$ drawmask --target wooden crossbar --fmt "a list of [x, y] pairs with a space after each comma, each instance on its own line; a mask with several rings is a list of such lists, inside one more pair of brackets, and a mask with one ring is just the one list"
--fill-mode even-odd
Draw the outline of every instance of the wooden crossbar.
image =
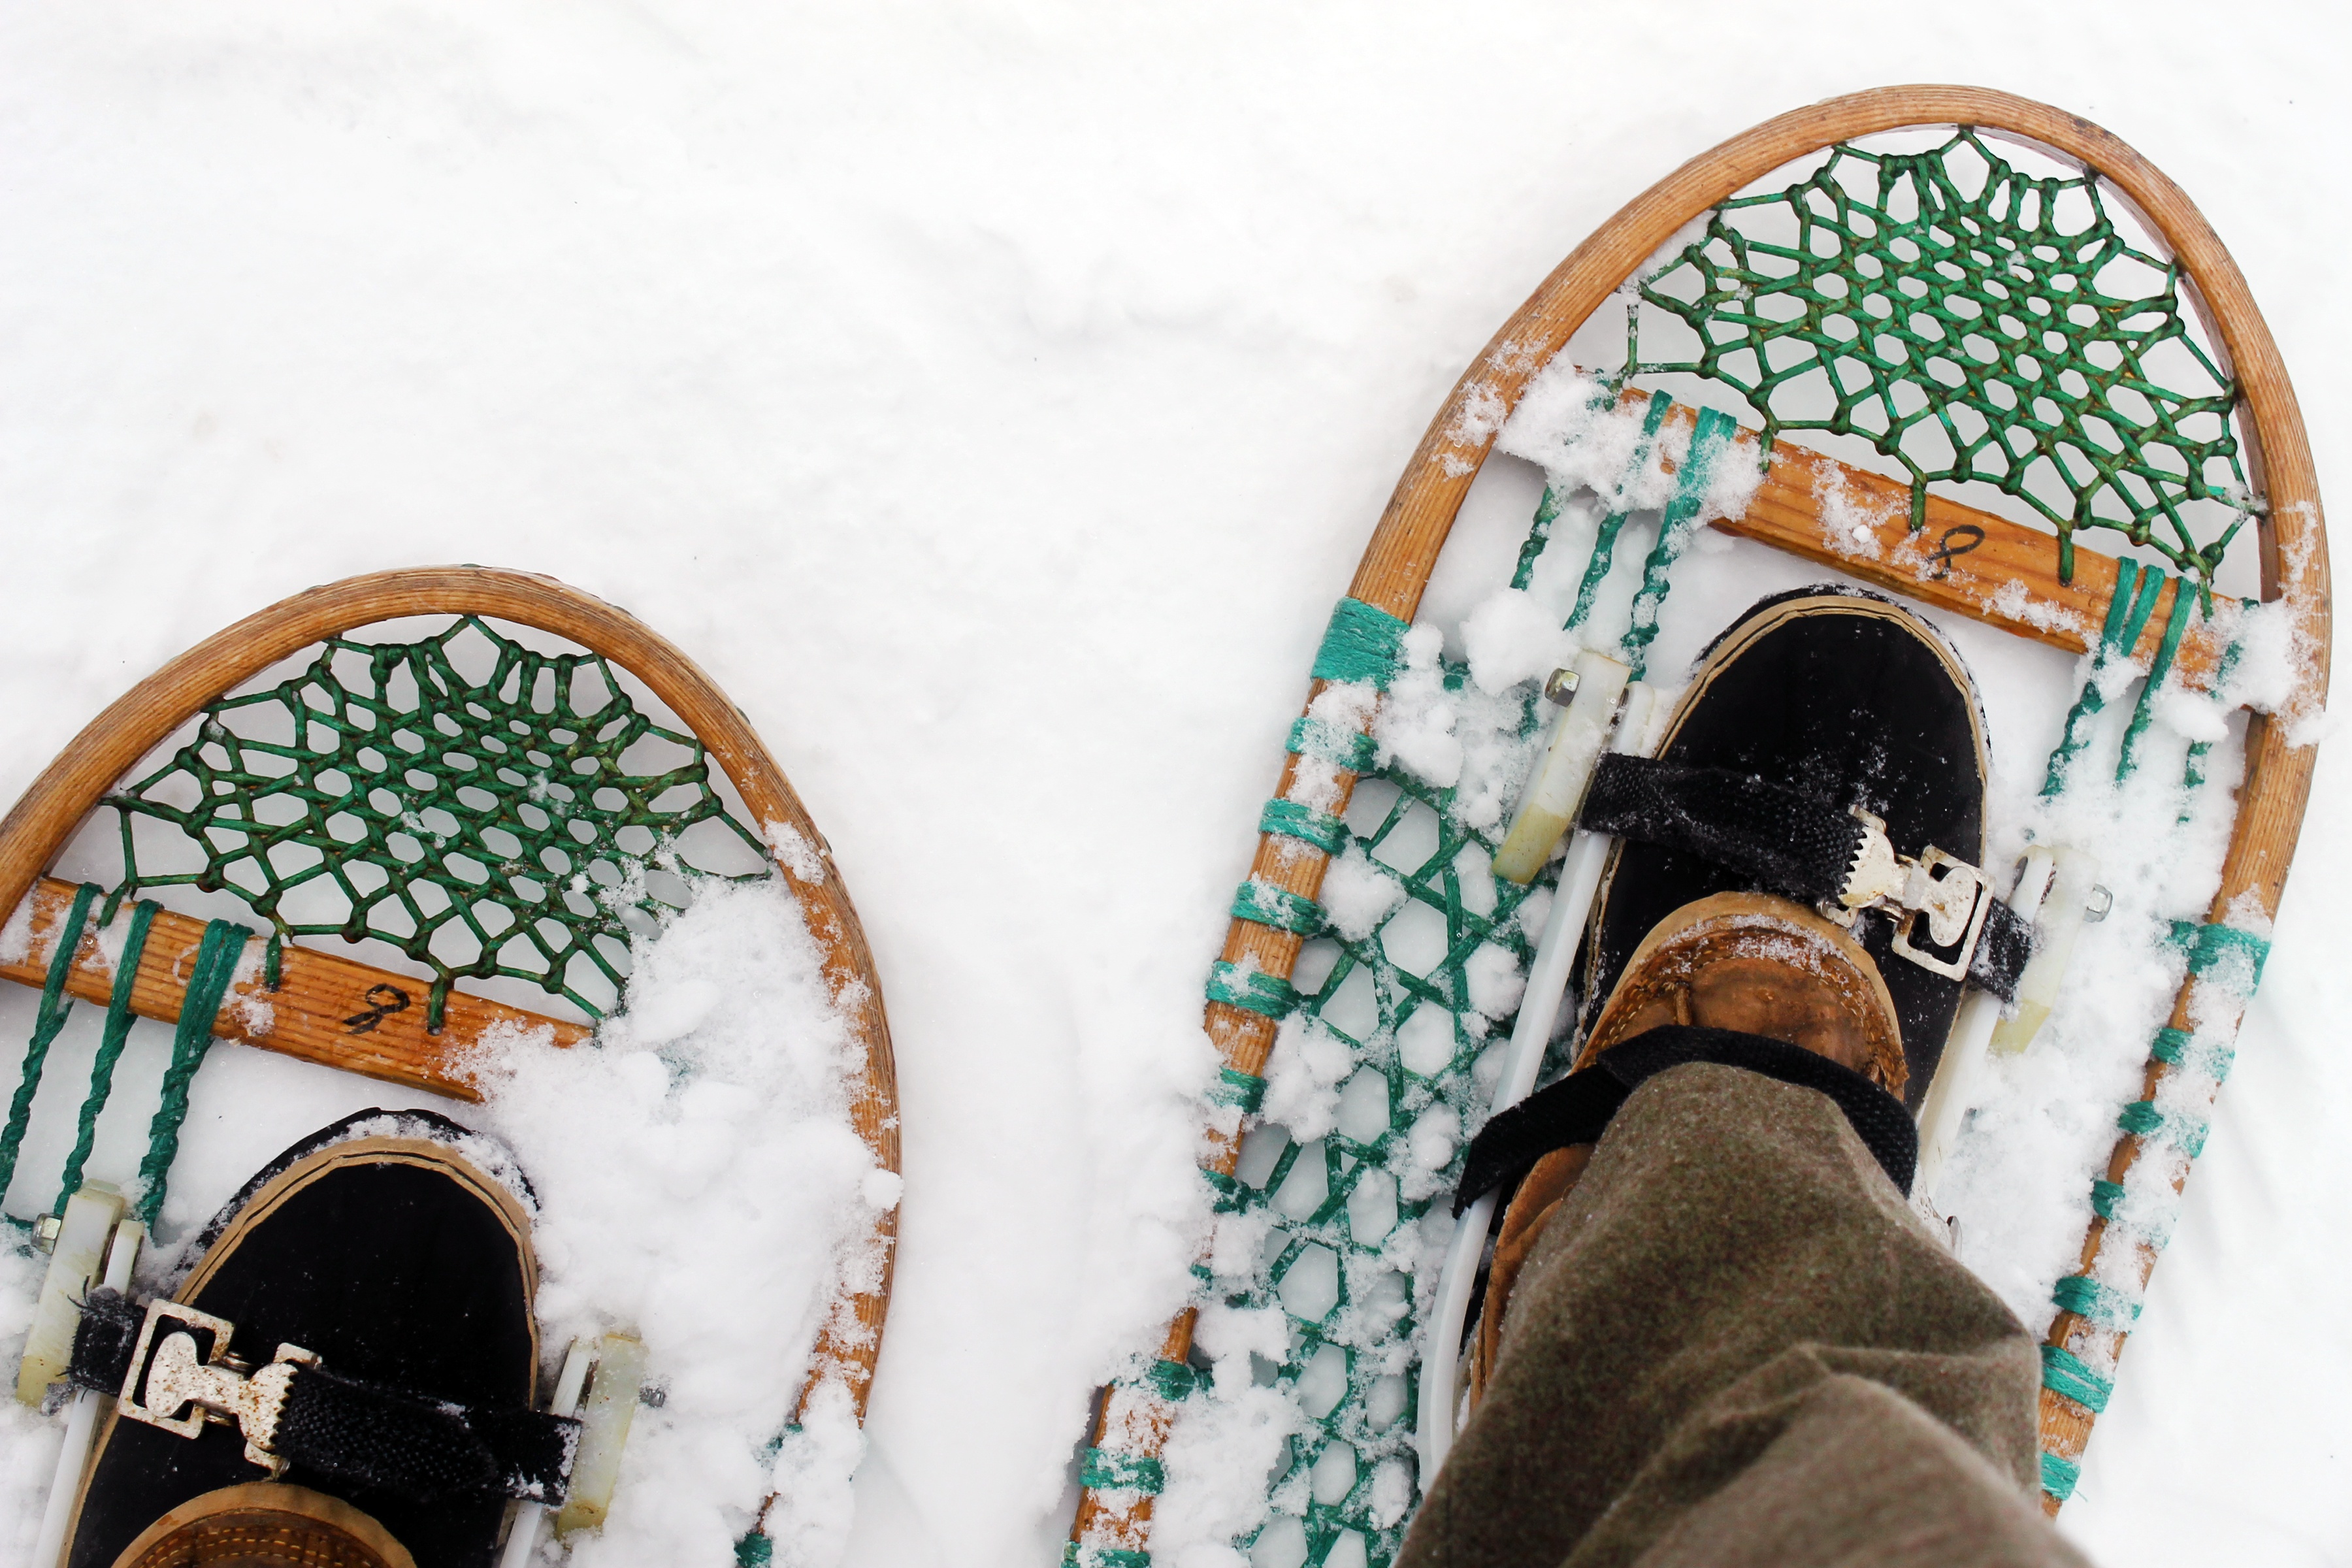
[[[517, 1030], [549, 1030], [552, 1046], [568, 1047], [588, 1040], [592, 1028], [454, 991], [447, 996], [443, 1029], [433, 1035], [425, 1026], [429, 980], [394, 973], [320, 950], [287, 945], [282, 952], [280, 984], [273, 991], [258, 971], [236, 980], [211, 1026], [214, 1036], [362, 1075], [470, 1101], [479, 1101], [468, 1058], [490, 1039]], [[131, 1007], [140, 1017], [176, 1025], [206, 922], [159, 909], [152, 920], [133, 981]], [[0, 978], [40, 988], [77, 889], [74, 884], [45, 876], [33, 889], [29, 952], [18, 962], [0, 962]], [[100, 950], [94, 918], [77, 951], [65, 987], [69, 995], [104, 1006], [113, 994], [114, 969]]]
[[[1740, 516], [1712, 522], [1721, 531], [1754, 539], [1919, 602], [1962, 615], [2018, 636], [2079, 654], [2097, 642], [2118, 577], [2117, 559], [2076, 543], [2072, 580], [2061, 582], [2053, 534], [1928, 491], [1922, 529], [1910, 528], [1910, 483], [1860, 468], [1783, 440], [1775, 443], [1761, 485]], [[2173, 667], [2184, 685], [2205, 690], [2225, 650], [2211, 624], [2199, 613], [2179, 646]], [[2148, 619], [2132, 653], [2145, 669], [2166, 633], [2170, 595]], [[1728, 461], [1755, 462], [1759, 434], [1742, 426]], [[1696, 410], [1677, 403], [1666, 417], [1686, 434], [1696, 423]], [[1629, 390], [1622, 398], [1628, 405], [1646, 402], [1648, 395]]]

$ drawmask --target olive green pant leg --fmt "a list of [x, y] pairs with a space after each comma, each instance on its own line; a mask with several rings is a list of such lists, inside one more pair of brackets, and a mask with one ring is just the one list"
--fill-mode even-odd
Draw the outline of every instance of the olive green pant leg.
[[1495, 1375], [1408, 1533], [1399, 1568], [1663, 1568], [1698, 1563], [2075, 1564], [2083, 1561], [2040, 1516], [2036, 1489], [2038, 1350], [2021, 1325], [1915, 1215], [1827, 1097], [1733, 1068], [1695, 1063], [1658, 1075], [1631, 1095], [1516, 1282]]

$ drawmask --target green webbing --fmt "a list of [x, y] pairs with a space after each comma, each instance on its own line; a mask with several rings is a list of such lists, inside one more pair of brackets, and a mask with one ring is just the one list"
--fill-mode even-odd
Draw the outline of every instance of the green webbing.
[[1669, 587], [1668, 574], [1689, 539], [1704, 500], [1713, 464], [1733, 440], [1738, 426], [1730, 416], [1712, 408], [1699, 409], [1687, 456], [1677, 474], [1675, 494], [1662, 516], [1658, 535], [1644, 563], [1643, 580], [1633, 600], [1631, 621], [1621, 645], [1631, 672], [1628, 679], [1640, 679], [1644, 672], [1647, 648], [1657, 634], [1657, 616]]
[[763, 1568], [772, 1561], [774, 1547], [772, 1539], [756, 1527], [738, 1540], [735, 1545], [735, 1561], [738, 1568]]
[[110, 1095], [113, 1075], [135, 1017], [131, 1008], [137, 973], [148, 932], [158, 906], [143, 900], [134, 907], [121, 955], [116, 963], [110, 1005], [91, 1073], [90, 1089], [80, 1110], [77, 1141], [66, 1164], [59, 1194], [51, 1213], [62, 1215], [68, 1200], [81, 1188], [84, 1168], [94, 1143], [97, 1121]]
[[2200, 1071], [2211, 1078], [2217, 1086], [2227, 1079], [2234, 1060], [2234, 1045], [2197, 1044], [2189, 1032], [2166, 1027], [2158, 1032], [2151, 1051], [2152, 1057], [2182, 1069]]
[[2104, 1411], [2113, 1393], [2113, 1381], [2097, 1373], [2067, 1349], [2046, 1344], [2042, 1347], [2042, 1386], [2082, 1405], [2095, 1414]]
[[2126, 1294], [2081, 1274], [2060, 1279], [2051, 1298], [2056, 1306], [2107, 1328], [2128, 1328], [2140, 1313], [2140, 1304]]
[[[2198, 741], [2190, 743], [2187, 749], [2183, 773], [2183, 793], [2192, 796], [2205, 784], [2204, 763], [2211, 749], [2212, 742]], [[2242, 645], [2234, 639], [2223, 651], [2213, 678], [2212, 690], [2216, 697], [2226, 689], [2238, 662]], [[2185, 826], [2194, 816], [2194, 801], [2184, 802], [2179, 821]]]
[[2114, 1220], [2116, 1206], [2125, 1194], [2124, 1185], [2101, 1178], [2093, 1182], [2092, 1205], [2095, 1213], [2102, 1219]]
[[1310, 672], [1314, 679], [1339, 682], [1368, 681], [1385, 689], [1401, 658], [1402, 640], [1409, 624], [1363, 601], [1346, 596], [1337, 604]]
[[2080, 1472], [2079, 1466], [2044, 1450], [2040, 1456], [2042, 1486], [2044, 1492], [2062, 1503], [2070, 1497], [2079, 1479]]
[[1261, 1106], [1265, 1089], [1265, 1080], [1262, 1078], [1243, 1073], [1230, 1067], [1221, 1068], [1218, 1079], [1210, 1086], [1209, 1096], [1213, 1103], [1238, 1108], [1246, 1113], [1255, 1113]]
[[1277, 1020], [1287, 1016], [1298, 1005], [1298, 993], [1285, 980], [1257, 969], [1245, 970], [1231, 962], [1213, 962], [1206, 989], [1207, 999], [1250, 1010]]
[[[319, 936], [385, 942], [432, 974], [425, 1021], [437, 1030], [450, 985], [460, 977], [526, 980], [601, 1018], [620, 994], [630, 942], [681, 904], [694, 880], [715, 876], [691, 831], [707, 822], [761, 879], [772, 857], [756, 831], [726, 808], [706, 749], [691, 735], [660, 727], [634, 703], [614, 670], [596, 654], [541, 654], [469, 616], [417, 642], [373, 644], [337, 637], [319, 645], [311, 664], [273, 688], [214, 700], [198, 718], [195, 735], [154, 773], [107, 798], [119, 814], [124, 875], [117, 898], [175, 884], [236, 894], [282, 939]], [[197, 861], [196, 870], [146, 868], [156, 823], [177, 831], [164, 865]]]
[[[2089, 742], [2105, 700], [2100, 689], [2100, 676], [2116, 658], [2128, 658], [2153, 611], [2164, 580], [2163, 574], [2151, 568], [2141, 581], [2139, 564], [2127, 557], [2117, 561], [2117, 579], [2100, 638], [2092, 650], [2092, 663], [2075, 703], [2068, 715], [2061, 742], [2050, 757], [2042, 794], [2046, 799], [2061, 793], [2073, 761]], [[2139, 592], [2134, 593], [2135, 581], [2139, 580]]]
[[1370, 771], [1377, 758], [1377, 743], [1371, 736], [1322, 719], [1304, 715], [1294, 722], [1286, 740], [1287, 752], [1317, 758], [1360, 774]]
[[170, 1168], [177, 1152], [179, 1133], [187, 1113], [191, 1082], [213, 1040], [212, 1025], [231, 984], [250, 931], [220, 919], [207, 923], [184, 997], [175, 1031], [172, 1062], [164, 1076], [161, 1103], [149, 1129], [149, 1149], [139, 1173], [143, 1191], [138, 1211], [152, 1232], [162, 1211]]
[[1318, 901], [1254, 877], [1240, 884], [1230, 911], [1234, 917], [1296, 934], [1313, 935], [1325, 926], [1324, 912]]
[[1341, 818], [1286, 799], [1276, 798], [1266, 801], [1258, 825], [1260, 832], [1287, 837], [1311, 846], [1328, 855], [1338, 855], [1348, 842], [1348, 831]]
[[1591, 612], [1597, 591], [1612, 566], [1614, 543], [1631, 512], [1622, 506], [1626, 488], [1647, 462], [1654, 437], [1673, 403], [1669, 395], [1662, 391], [1653, 395], [1643, 418], [1643, 433], [1611, 500], [1613, 508], [1598, 525], [1591, 552], [1566, 626], [1571, 631], [1582, 625]]
[[48, 1052], [72, 1009], [64, 994], [90, 908], [100, 889], [87, 882], [79, 889], [58, 933], [47, 969], [33, 1035], [27, 1047], [20, 1080], [5, 1130], [0, 1131], [0, 1196], [5, 1196], [11, 1181]]
[[2137, 768], [2137, 749], [2153, 716], [2154, 704], [2173, 663], [2179, 644], [2191, 618], [2191, 608], [2199, 602], [2189, 594], [2187, 577], [2174, 578], [2172, 600], [2163, 637], [2157, 649], [2121, 745], [2116, 777], [2119, 784], [2128, 778]]
[[[2254, 510], [2231, 426], [2237, 388], [2190, 331], [2173, 264], [2134, 249], [2114, 224], [2095, 174], [2039, 179], [2021, 173], [1967, 127], [1923, 153], [1874, 153], [1840, 144], [1805, 177], [1779, 190], [1727, 200], [1707, 217], [1706, 231], [1637, 280], [1641, 307], [1675, 316], [1696, 336], [1696, 359], [1643, 363], [1638, 356], [1638, 310], [1631, 310], [1624, 374], [1693, 374], [1735, 389], [1759, 415], [1767, 449], [1781, 431], [1822, 430], [1865, 440], [1911, 474], [1913, 528], [1922, 527], [1927, 486], [1939, 480], [1986, 483], [2032, 506], [2057, 531], [2060, 580], [2072, 582], [2076, 531], [2105, 528], [2157, 551], [2207, 594], [2229, 541]], [[2200, 505], [2228, 518], [2200, 542], [2183, 510]]]
[[1543, 492], [1528, 535], [1523, 542], [1510, 583], [1512, 588], [1525, 591], [1530, 584], [1534, 569], [1549, 541], [1551, 530], [1557, 520], [1561, 505], [1560, 498], [1552, 487], [1548, 484]]
[[2171, 923], [2168, 942], [2187, 954], [2189, 973], [2201, 976], [2235, 953], [2243, 955], [2251, 963], [2252, 979], [2248, 991], [2258, 985], [2270, 947], [2268, 940], [2227, 924], [2176, 921]]
[[1160, 1460], [1147, 1457], [1127, 1455], [1090, 1447], [1082, 1452], [1080, 1484], [1088, 1489], [1130, 1490], [1146, 1494], [1157, 1494], [1165, 1489], [1165, 1471]]

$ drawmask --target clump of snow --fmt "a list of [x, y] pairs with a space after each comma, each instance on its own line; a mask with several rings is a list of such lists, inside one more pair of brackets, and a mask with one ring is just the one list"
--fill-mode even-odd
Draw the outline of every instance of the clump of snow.
[[1355, 1065], [1350, 1048], [1319, 1022], [1297, 1014], [1282, 1022], [1267, 1063], [1262, 1113], [1271, 1122], [1289, 1128], [1303, 1142], [1321, 1137], [1336, 1124], [1339, 1085]]
[[838, 1286], [879, 1278], [867, 1233], [877, 1209], [895, 1206], [898, 1187], [851, 1128], [845, 1083], [858, 1064], [853, 1035], [830, 993], [798, 906], [781, 883], [703, 884], [690, 905], [636, 947], [625, 1006], [590, 1046], [562, 1052], [522, 1030], [488, 1045], [473, 1066], [488, 1096], [478, 1121], [513, 1149], [539, 1195], [540, 1319], [551, 1356], [577, 1336], [633, 1330], [646, 1345], [648, 1380], [665, 1389], [663, 1403], [637, 1410], [608, 1523], [570, 1549], [578, 1567], [659, 1563], [726, 1564], [771, 1490], [787, 1491], [769, 1526], [782, 1560], [817, 1568], [837, 1561], [848, 1523], [848, 1477], [857, 1440], [845, 1394], [817, 1387], [799, 1432], [770, 1457], [809, 1370], [812, 1347]]
[[1437, 628], [1422, 623], [1409, 630], [1402, 640], [1403, 660], [1377, 714], [1372, 732], [1380, 746], [1380, 760], [1384, 763], [1391, 760], [1430, 784], [1445, 789], [1462, 778], [1463, 747], [1453, 732], [1457, 711], [1444, 686], [1440, 662], [1444, 639]]
[[1505, 587], [1478, 605], [1463, 627], [1463, 640], [1474, 681], [1482, 691], [1496, 695], [1527, 680], [1539, 679], [1570, 663], [1577, 650], [1575, 641], [1561, 626], [1561, 616], [1526, 591]]
[[[2226, 852], [2241, 746], [2222, 704], [2180, 689], [2176, 674], [2154, 703], [2137, 772], [2119, 784], [2115, 777], [2120, 738], [2136, 701], [2137, 671], [2118, 659], [2098, 674], [2109, 709], [2057, 798], [2031, 797], [2005, 822], [1996, 813], [1990, 868], [2002, 873], [2027, 842], [2070, 845], [2095, 854], [2115, 905], [2105, 921], [2083, 927], [2057, 1005], [2037, 1037], [2021, 1054], [1994, 1057], [1978, 1103], [1962, 1129], [1934, 1202], [1960, 1219], [1964, 1258], [2037, 1333], [2050, 1322], [2055, 1281], [2076, 1269], [2095, 1180], [2104, 1178], [2121, 1106], [2138, 1098], [2152, 1041], [2168, 1016], [2186, 963], [2168, 939], [2173, 921], [2203, 921]], [[2168, 1233], [2178, 1200], [2151, 1162], [2127, 1184], [2117, 1224], [2156, 1246]], [[2158, 1110], [2189, 1112], [2188, 1121], [2169, 1121], [2157, 1144], [2202, 1122], [2217, 1079], [2205, 1073], [2181, 1074]], [[2217, 740], [2203, 787], [2192, 795], [2182, 784], [2188, 745]], [[2096, 1278], [2137, 1299], [2138, 1279], [2116, 1273], [2130, 1246], [2105, 1248]], [[2235, 1024], [2235, 1005], [2226, 1025], [2191, 1046], [2209, 1058]], [[2200, 995], [2219, 996], [2227, 985], [2226, 963], [2209, 974]]]
[[1364, 854], [1360, 847], [1351, 842], [1340, 855], [1329, 862], [1318, 899], [1334, 931], [1349, 940], [1360, 940], [1370, 934], [1406, 896], [1404, 887], [1393, 872]]

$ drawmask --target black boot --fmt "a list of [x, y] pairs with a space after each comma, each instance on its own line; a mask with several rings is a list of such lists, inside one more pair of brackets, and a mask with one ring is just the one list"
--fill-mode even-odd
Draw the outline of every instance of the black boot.
[[[475, 1568], [491, 1562], [510, 1497], [559, 1485], [570, 1442], [562, 1425], [532, 1415], [538, 1364], [530, 1193], [501, 1148], [432, 1113], [363, 1111], [289, 1149], [250, 1182], [200, 1238], [201, 1259], [170, 1294], [174, 1304], [234, 1324], [229, 1350], [257, 1374], [289, 1344], [310, 1352], [318, 1365], [295, 1372], [278, 1415], [278, 1459], [255, 1463], [236, 1426], [209, 1424], [189, 1437], [116, 1411], [101, 1427], [66, 1555], [67, 1568], [224, 1561]], [[96, 1385], [133, 1363], [128, 1342], [106, 1354], [108, 1312], [122, 1340], [152, 1323], [159, 1342], [170, 1326], [122, 1302], [94, 1302], [76, 1350], [76, 1379]], [[191, 1336], [204, 1355], [212, 1337], [198, 1328]]]
[[[1978, 867], [1984, 859], [1984, 796], [1989, 768], [1982, 716], [1971, 679], [1956, 653], [1925, 621], [1892, 601], [1857, 590], [1818, 585], [1759, 602], [1708, 648], [1655, 753], [1659, 762], [1744, 773], [1814, 798], [1840, 811], [1857, 806], [1881, 819], [1895, 852], [1916, 858], [1931, 846]], [[1776, 889], [1689, 850], [1626, 839], [1618, 844], [1602, 886], [1586, 950], [1588, 1026], [1638, 944], [1674, 912], [1717, 892]], [[1864, 911], [1853, 930], [1875, 965], [1899, 1016], [1907, 1081], [1891, 1085], [1915, 1112], [1927, 1093], [1958, 1012], [1963, 984], [1893, 952], [1894, 922], [1882, 912]]]

